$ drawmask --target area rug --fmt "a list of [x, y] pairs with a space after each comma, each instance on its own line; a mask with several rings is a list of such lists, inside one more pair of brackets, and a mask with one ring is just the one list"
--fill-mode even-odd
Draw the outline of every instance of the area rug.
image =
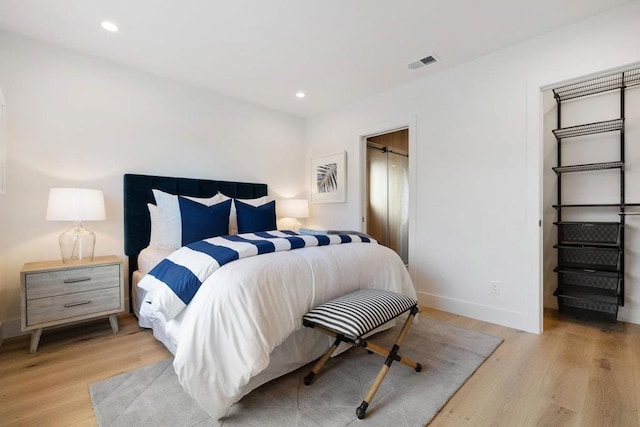
[[[169, 359], [90, 385], [89, 389], [96, 418], [100, 426], [257, 426], [265, 427], [314, 426], [334, 427], [360, 425], [355, 412], [376, 376], [384, 360], [378, 355], [371, 355], [359, 348], [353, 348], [327, 362], [310, 387], [303, 386], [303, 378], [309, 371], [310, 365], [263, 385], [246, 396], [230, 408], [225, 417], [219, 420], [212, 419], [182, 389]], [[500, 344], [502, 339], [421, 316], [414, 324], [400, 350], [400, 354], [422, 363], [424, 369], [419, 373], [397, 362], [393, 364], [366, 413], [366, 426], [422, 426], [429, 423], [446, 403], [473, 373]], [[399, 326], [378, 335], [374, 342], [387, 346], [392, 344], [399, 330]]]

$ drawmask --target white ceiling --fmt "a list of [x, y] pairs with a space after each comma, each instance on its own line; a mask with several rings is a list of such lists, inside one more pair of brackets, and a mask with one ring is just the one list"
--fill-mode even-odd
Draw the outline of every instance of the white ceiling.
[[[0, 29], [48, 42], [254, 103], [301, 116], [308, 116], [399, 85], [564, 26], [632, 1], [629, 0], [225, 0], [0, 0]], [[439, 62], [411, 72], [406, 65], [428, 55], [438, 56]], [[99, 26], [102, 20], [110, 20], [121, 26], [118, 33], [108, 33]], [[299, 89], [307, 92], [307, 98], [297, 99], [294, 95]]]

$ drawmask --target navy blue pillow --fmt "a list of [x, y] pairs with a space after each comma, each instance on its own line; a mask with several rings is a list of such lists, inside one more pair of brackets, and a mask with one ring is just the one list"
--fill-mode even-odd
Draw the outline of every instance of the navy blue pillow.
[[238, 233], [248, 233], [277, 230], [276, 221], [275, 201], [269, 202], [257, 207], [241, 202], [236, 199], [235, 202], [238, 227]]
[[231, 199], [208, 207], [200, 203], [181, 197], [178, 198], [180, 208], [182, 228], [182, 244], [183, 246], [196, 241], [228, 234], [229, 221], [229, 217], [231, 206]]

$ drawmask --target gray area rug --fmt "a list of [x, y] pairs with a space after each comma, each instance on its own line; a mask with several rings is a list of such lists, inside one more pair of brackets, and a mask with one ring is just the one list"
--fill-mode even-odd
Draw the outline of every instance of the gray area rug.
[[[303, 377], [311, 370], [309, 365], [266, 384], [255, 390], [231, 407], [226, 416], [219, 420], [211, 419], [182, 389], [169, 359], [90, 385], [89, 389], [96, 417], [100, 426], [274, 426], [324, 426], [331, 427], [355, 425], [362, 421], [357, 419], [355, 412], [384, 362], [383, 358], [359, 348], [354, 348], [328, 361], [309, 388], [303, 385]], [[445, 404], [473, 373], [500, 344], [502, 339], [420, 316], [419, 321], [413, 325], [399, 353], [421, 363], [425, 368], [419, 373], [397, 362], [393, 364], [366, 413], [366, 426], [421, 426], [429, 423]], [[399, 321], [396, 327], [377, 335], [373, 341], [386, 347], [392, 345], [401, 326]]]

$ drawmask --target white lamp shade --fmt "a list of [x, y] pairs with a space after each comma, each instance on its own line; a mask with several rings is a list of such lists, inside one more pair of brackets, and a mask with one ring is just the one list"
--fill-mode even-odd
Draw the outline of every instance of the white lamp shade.
[[74, 188], [51, 188], [49, 192], [46, 219], [52, 221], [88, 221], [105, 220], [105, 215], [104, 197], [102, 190]]
[[278, 205], [280, 216], [284, 218], [292, 218], [296, 219], [301, 218], [305, 218], [309, 217], [308, 200], [304, 199], [284, 199], [279, 201]]

